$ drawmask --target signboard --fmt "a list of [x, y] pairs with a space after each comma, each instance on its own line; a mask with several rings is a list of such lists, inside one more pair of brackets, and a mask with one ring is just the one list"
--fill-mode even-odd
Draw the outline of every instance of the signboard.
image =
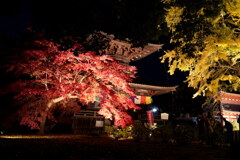
[[161, 113], [161, 119], [164, 120], [168, 120], [169, 116], [169, 114], [167, 113]]
[[154, 119], [153, 112], [151, 111], [147, 111], [147, 113], [148, 123], [152, 125], [154, 124]]
[[96, 120], [95, 128], [96, 127], [103, 127], [104, 125], [104, 121], [98, 120]]

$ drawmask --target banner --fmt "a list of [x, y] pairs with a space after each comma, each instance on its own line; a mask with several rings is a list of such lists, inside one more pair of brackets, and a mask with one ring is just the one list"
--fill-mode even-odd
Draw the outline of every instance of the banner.
[[147, 111], [147, 113], [148, 123], [152, 125], [154, 124], [154, 119], [153, 112], [151, 111]]
[[136, 96], [135, 98], [133, 97], [130, 98], [134, 101], [135, 104], [151, 104], [152, 102], [152, 98], [149, 96]]
[[[131, 96], [129, 96], [125, 94], [124, 95], [128, 97], [129, 97], [133, 100], [135, 104], [151, 104], [152, 102], [152, 97], [148, 96], [136, 96], [135, 98]], [[103, 97], [99, 98], [97, 97], [96, 96], [95, 101], [100, 101], [104, 98]], [[90, 100], [90, 97], [89, 98]]]

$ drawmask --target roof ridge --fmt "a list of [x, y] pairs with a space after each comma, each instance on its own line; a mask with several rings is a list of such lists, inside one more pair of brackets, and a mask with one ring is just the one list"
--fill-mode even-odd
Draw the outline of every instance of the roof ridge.
[[172, 86], [166, 86], [152, 85], [139, 83], [134, 83], [130, 82], [129, 84], [135, 84], [148, 86], [161, 87], [170, 88], [174, 87], [178, 87], [178, 85]]

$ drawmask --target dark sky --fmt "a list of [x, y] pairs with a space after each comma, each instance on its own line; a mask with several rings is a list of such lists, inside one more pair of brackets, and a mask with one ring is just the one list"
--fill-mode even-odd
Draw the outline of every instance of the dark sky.
[[[109, 7], [111, 6], [102, 4], [99, 0], [95, 0], [84, 1], [84, 4], [78, 4], [81, 9], [86, 11], [86, 15], [82, 14], [83, 12], [79, 13], [77, 8], [73, 6], [77, 3], [77, 1], [71, 0], [67, 2], [61, 2], [55, 3], [55, 1], [48, 2], [44, 1], [34, 3], [29, 0], [19, 0], [15, 1], [7, 1], [0, 5], [0, 35], [3, 34], [14, 37], [21, 37], [25, 32], [27, 27], [34, 26], [41, 29], [52, 28], [56, 29], [65, 27], [68, 29], [76, 23], [83, 23], [87, 27], [91, 29], [95, 27], [98, 29], [105, 29], [110, 32], [120, 33], [123, 35], [131, 35], [127, 31], [128, 29], [124, 28], [124, 24], [129, 22], [126, 20], [120, 20], [122, 17], [128, 20], [128, 16], [124, 16], [122, 12], [117, 13], [117, 11], [113, 13], [113, 12]], [[178, 72], [173, 76], [170, 76], [167, 72], [168, 68], [167, 64], [160, 63], [159, 57], [163, 55], [163, 50], [169, 49], [168, 38], [163, 36], [159, 41], [154, 41], [157, 43], [164, 43], [163, 49], [148, 56], [138, 61], [130, 63], [132, 65], [137, 66], [138, 70], [137, 77], [137, 82], [142, 83], [158, 85], [171, 86], [181, 84], [185, 77], [184, 73]], [[140, 12], [144, 9], [144, 5], [139, 4], [137, 7], [133, 8], [134, 12], [139, 12], [140, 16], [136, 16], [130, 9], [129, 17], [136, 18], [128, 21], [134, 21], [134, 23], [129, 25], [129, 30], [133, 29], [133, 35], [139, 33], [134, 31], [137, 27], [141, 28], [143, 24], [133, 24], [136, 23], [141, 22], [141, 17], [144, 18], [144, 14]], [[116, 3], [112, 4], [124, 4], [121, 0], [116, 0]], [[102, 20], [102, 24], [97, 25], [93, 26], [93, 22], [98, 23]], [[146, 6], [146, 10], [148, 9], [150, 10], [152, 6]], [[115, 30], [110, 28], [109, 25], [115, 27]], [[97, 9], [97, 7], [102, 7], [102, 9]], [[104, 20], [104, 16], [109, 20]], [[90, 13], [95, 15], [91, 17]], [[131, 8], [126, 6], [125, 9]], [[123, 26], [121, 31], [121, 27], [116, 26]], [[140, 40], [143, 37], [139, 36]], [[113, 18], [115, 14], [117, 17]], [[85, 7], [89, 5], [89, 8]]]
[[155, 85], [164, 86], [170, 86], [181, 85], [186, 78], [186, 73], [185, 73], [178, 71], [173, 75], [170, 75], [168, 72], [168, 64], [166, 63], [161, 63], [160, 57], [164, 54], [164, 50], [169, 46], [166, 43], [164, 47], [163, 45], [163, 49], [156, 52], [140, 60], [132, 62], [129, 64], [136, 66], [138, 70], [137, 75], [136, 75], [140, 82], [142, 81], [143, 83]]
[[18, 0], [14, 1], [1, 1], [0, 4], [0, 33], [4, 32], [5, 33], [8, 35], [13, 36], [17, 36], [21, 35], [30, 21], [32, 11], [31, 10], [31, 6], [28, 2], [27, 4], [27, 0], [22, 0], [16, 1]]

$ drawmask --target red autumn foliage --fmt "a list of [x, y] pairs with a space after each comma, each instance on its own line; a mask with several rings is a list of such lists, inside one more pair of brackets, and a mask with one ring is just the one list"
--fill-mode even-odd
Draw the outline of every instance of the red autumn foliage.
[[[24, 81], [21, 91], [17, 97], [22, 97], [31, 96], [44, 101], [43, 105], [37, 105], [33, 102], [29, 102], [30, 105], [20, 114], [22, 115], [21, 124], [28, 125], [32, 128], [39, 128], [38, 124], [42, 119], [43, 112], [48, 112], [49, 119], [51, 116], [50, 107], [53, 105], [46, 105], [52, 103], [54, 104], [63, 101], [68, 101], [74, 98], [78, 99], [83, 105], [96, 101], [96, 98], [101, 98], [99, 114], [100, 114], [114, 121], [114, 125], [123, 127], [132, 123], [131, 116], [126, 113], [127, 110], [132, 109], [139, 109], [129, 97], [124, 95], [135, 96], [128, 83], [132, 81], [136, 72], [136, 68], [132, 66], [127, 66], [117, 62], [111, 57], [107, 55], [97, 55], [93, 52], [85, 52], [85, 51], [81, 44], [76, 43], [66, 50], [62, 45], [44, 39], [40, 41], [35, 41], [36, 46], [35, 49], [24, 50], [21, 54], [21, 59], [10, 67], [9, 70], [21, 75], [29, 76]], [[34, 101], [32, 98], [30, 101]]]

